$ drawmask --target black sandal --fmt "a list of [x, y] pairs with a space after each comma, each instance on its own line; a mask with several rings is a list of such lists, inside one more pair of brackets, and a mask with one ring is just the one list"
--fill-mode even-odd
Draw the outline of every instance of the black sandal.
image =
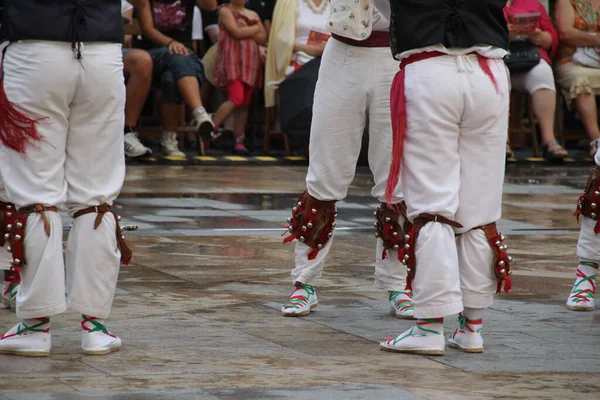
[[[568, 158], [568, 152], [555, 140], [554, 140], [547, 143], [542, 146], [543, 157], [550, 163], [562, 163], [567, 156]], [[559, 154], [563, 152], [565, 154]], [[552, 150], [550, 149], [552, 146]]]

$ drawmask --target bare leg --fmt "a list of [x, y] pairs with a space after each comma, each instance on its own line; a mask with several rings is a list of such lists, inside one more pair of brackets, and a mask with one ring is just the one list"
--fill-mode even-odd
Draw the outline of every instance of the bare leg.
[[223, 103], [222, 103], [213, 117], [213, 121], [216, 128], [220, 127], [223, 122], [237, 109], [235, 105], [231, 100], [227, 100]]
[[[541, 131], [542, 146], [549, 145], [544, 149], [551, 155], [557, 157], [567, 156], [568, 152], [559, 144], [556, 142], [556, 138], [554, 134], [554, 130], [556, 103], [556, 93], [548, 89], [539, 89], [531, 95], [533, 106], [533, 111], [540, 125]], [[553, 144], [548, 144], [553, 142]]]
[[598, 120], [595, 96], [590, 94], [582, 94], [577, 97], [576, 101], [577, 109], [581, 117], [586, 131], [590, 140], [594, 140], [600, 138], [600, 130], [598, 126]]
[[195, 110], [199, 107], [203, 107], [203, 105], [200, 93], [200, 85], [197, 78], [193, 76], [187, 76], [182, 78], [177, 81], [177, 85], [178, 89], [186, 104], [191, 110]]
[[126, 89], [125, 125], [135, 127], [138, 122], [144, 105], [151, 87], [152, 77], [152, 60], [150, 56], [146, 51], [133, 49], [127, 52], [124, 58], [124, 69], [125, 75], [129, 77]]
[[180, 123], [181, 109], [181, 105], [175, 104], [162, 103], [161, 109], [163, 130], [167, 132], [175, 132]]
[[234, 131], [236, 135], [236, 137], [241, 136], [245, 134], [249, 111], [249, 106], [239, 106], [235, 111], [234, 127]]

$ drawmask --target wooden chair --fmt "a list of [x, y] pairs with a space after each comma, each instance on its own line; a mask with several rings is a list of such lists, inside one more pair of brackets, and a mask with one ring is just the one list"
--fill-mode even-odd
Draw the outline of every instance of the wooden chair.
[[[279, 109], [278, 105], [273, 107], [265, 107], [265, 115], [264, 138], [264, 154], [269, 156], [271, 147], [271, 139], [274, 137], [282, 137], [284, 141], [285, 155], [289, 156], [292, 155], [291, 143], [288, 135], [277, 128], [279, 116]], [[279, 105], [279, 93], [276, 89], [275, 96], [276, 104]]]

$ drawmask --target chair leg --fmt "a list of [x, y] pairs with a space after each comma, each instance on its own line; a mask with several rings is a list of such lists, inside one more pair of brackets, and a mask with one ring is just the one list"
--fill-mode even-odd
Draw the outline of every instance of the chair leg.
[[269, 107], [270, 108], [265, 108], [265, 116], [264, 149], [264, 154], [268, 156], [270, 152], [270, 148], [271, 124], [271, 108]]
[[530, 127], [531, 136], [532, 144], [533, 157], [540, 157], [540, 148], [537, 131], [536, 126], [536, 121], [535, 116], [533, 110], [533, 104], [530, 96], [528, 96], [528, 103], [527, 101], [528, 108], [528, 116]]

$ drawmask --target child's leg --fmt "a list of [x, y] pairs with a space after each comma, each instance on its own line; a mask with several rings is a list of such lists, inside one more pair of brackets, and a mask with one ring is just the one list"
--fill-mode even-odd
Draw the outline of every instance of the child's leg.
[[244, 143], [245, 133], [248, 117], [249, 109], [249, 105], [251, 102], [254, 89], [246, 84], [243, 84], [243, 100], [241, 105], [236, 108], [234, 126], [235, 141], [234, 150], [235, 153], [244, 154], [250, 154]]
[[575, 311], [590, 311], [595, 309], [594, 295], [595, 293], [595, 281], [600, 261], [600, 235], [596, 235], [594, 231], [596, 221], [582, 215], [581, 228], [577, 248], [577, 254], [579, 258], [579, 264], [576, 271], [576, 280], [567, 301], [567, 309]]
[[244, 94], [245, 89], [245, 85], [239, 80], [235, 80], [227, 86], [228, 98], [218, 109], [213, 117], [213, 121], [215, 125], [215, 131], [219, 128], [222, 123], [230, 116], [237, 107], [243, 105], [245, 97]]

